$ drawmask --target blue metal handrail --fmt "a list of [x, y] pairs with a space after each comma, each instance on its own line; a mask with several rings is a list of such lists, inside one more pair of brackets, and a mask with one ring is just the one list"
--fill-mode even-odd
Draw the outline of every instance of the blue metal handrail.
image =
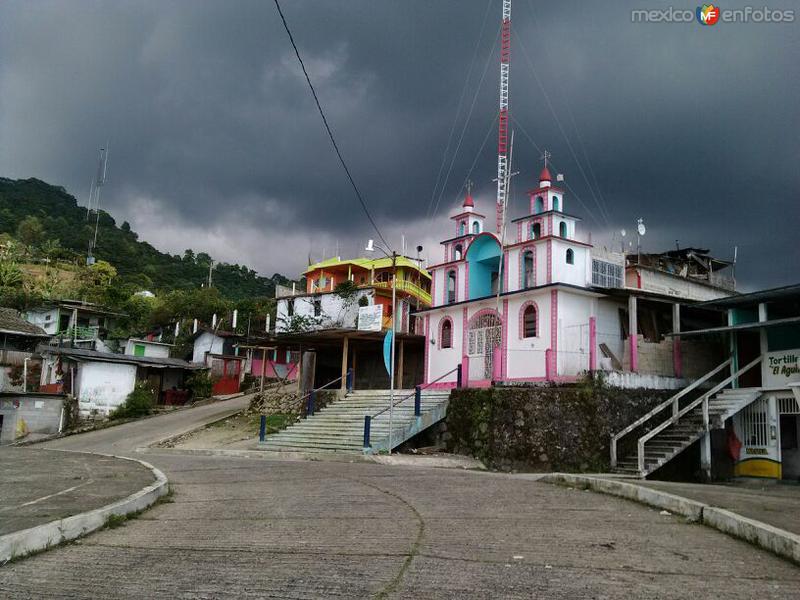
[[377, 417], [411, 397], [415, 395], [415, 416], [421, 416], [421, 393], [422, 389], [440, 381], [454, 372], [457, 372], [456, 383], [456, 387], [460, 388], [462, 384], [462, 365], [458, 364], [455, 368], [445, 373], [436, 379], [423, 385], [417, 385], [414, 392], [403, 397], [395, 401], [388, 406], [382, 409], [373, 415], [365, 415], [364, 428], [364, 448], [370, 448], [370, 438], [371, 420]]

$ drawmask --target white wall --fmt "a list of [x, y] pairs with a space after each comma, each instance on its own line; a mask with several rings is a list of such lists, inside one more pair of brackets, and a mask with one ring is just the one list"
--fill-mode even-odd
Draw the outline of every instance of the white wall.
[[42, 328], [48, 335], [54, 335], [58, 332], [59, 308], [51, 308], [53, 309], [30, 310], [22, 313], [24, 318], [29, 322]]
[[223, 354], [224, 339], [210, 332], [204, 332], [194, 341], [192, 362], [205, 364], [206, 353], [219, 354]]
[[[312, 322], [314, 329], [347, 328], [353, 328], [357, 327], [359, 300], [362, 296], [367, 297], [370, 304], [374, 303], [374, 289], [361, 289], [351, 298], [345, 299], [335, 293], [327, 293], [278, 299], [277, 314], [275, 329], [277, 333], [288, 331], [291, 318], [288, 313], [288, 306], [290, 301], [294, 301], [294, 315], [306, 317]], [[321, 304], [321, 314], [316, 318], [314, 314], [314, 300], [319, 300]]]
[[125, 401], [127, 397], [134, 389], [136, 378], [137, 367], [133, 364], [98, 362], [84, 362], [78, 364], [78, 385], [76, 389], [79, 403], [79, 411], [85, 415], [95, 410], [106, 415]]
[[[550, 318], [551, 295], [549, 290], [530, 292], [509, 297], [508, 311], [509, 315], [507, 350], [507, 377], [511, 379], [522, 379], [546, 377], [546, 351], [550, 346], [551, 341]], [[526, 302], [531, 300], [536, 302], [538, 311], [537, 336], [533, 338], [522, 338], [520, 312], [522, 307]]]
[[130, 339], [126, 341], [125, 352], [126, 355], [134, 355], [134, 347], [137, 345], [143, 345], [145, 348], [145, 352], [144, 356], [148, 357], [165, 358], [169, 358], [169, 346], [164, 344], [148, 342], [144, 340]]
[[[462, 359], [463, 337], [463, 319], [462, 306], [451, 308], [444, 308], [429, 313], [429, 335], [426, 341], [428, 356], [428, 382], [434, 381], [445, 373], [455, 369]], [[453, 326], [452, 348], [446, 349], [439, 348], [441, 344], [440, 333], [440, 325], [445, 317], [451, 317]], [[456, 374], [454, 373], [442, 380], [442, 382], [456, 382]], [[435, 340], [435, 344], [431, 344], [431, 340]]]
[[[587, 285], [591, 280], [591, 256], [588, 248], [577, 244], [571, 244], [567, 241], [554, 239], [552, 243], [552, 252], [553, 268], [552, 273], [553, 281], [567, 283], [583, 287]], [[566, 259], [566, 253], [567, 249], [572, 249], [574, 253], [574, 264], [567, 264]]]

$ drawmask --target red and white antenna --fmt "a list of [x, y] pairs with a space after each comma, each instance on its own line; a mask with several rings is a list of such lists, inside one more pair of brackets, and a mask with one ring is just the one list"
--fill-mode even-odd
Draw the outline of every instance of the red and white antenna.
[[509, 84], [510, 51], [511, 39], [511, 0], [503, 0], [502, 9], [501, 49], [500, 58], [500, 97], [499, 120], [498, 155], [497, 190], [496, 225], [497, 235], [501, 234], [504, 218], [504, 208], [507, 200], [508, 186], [508, 118]]

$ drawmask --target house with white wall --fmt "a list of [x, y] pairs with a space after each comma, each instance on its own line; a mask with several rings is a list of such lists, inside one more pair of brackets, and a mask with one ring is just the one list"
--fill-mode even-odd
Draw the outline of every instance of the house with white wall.
[[138, 356], [97, 351], [79, 348], [47, 346], [37, 348], [43, 359], [40, 384], [50, 391], [68, 393], [77, 398], [81, 416], [96, 414], [106, 416], [123, 403], [138, 382], [146, 382], [157, 394], [157, 401], [162, 402], [168, 393], [174, 389], [180, 390], [185, 388], [186, 378], [194, 372], [206, 368], [180, 359], [164, 357]]

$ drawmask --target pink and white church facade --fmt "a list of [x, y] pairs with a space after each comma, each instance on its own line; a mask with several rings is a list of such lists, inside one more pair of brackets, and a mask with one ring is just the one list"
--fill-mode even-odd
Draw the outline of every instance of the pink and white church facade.
[[[500, 237], [485, 230], [485, 216], [475, 211], [473, 198], [468, 193], [461, 210], [451, 218], [455, 223], [455, 236], [442, 242], [444, 249], [443, 262], [429, 267], [432, 277], [432, 308], [423, 312], [426, 340], [425, 383], [454, 384], [455, 374], [441, 377], [461, 364], [463, 380], [476, 387], [502, 381], [573, 381], [582, 373], [596, 368], [596, 340], [598, 321], [603, 316], [598, 301], [604, 295], [592, 290], [592, 268], [591, 243], [578, 235], [577, 226], [580, 219], [565, 212], [565, 192], [552, 184], [550, 173], [545, 166], [539, 177], [539, 186], [528, 193], [530, 200], [529, 214], [512, 221], [505, 232], [506, 242], [501, 249]], [[615, 310], [606, 311], [614, 331], [619, 332], [619, 318]]]

